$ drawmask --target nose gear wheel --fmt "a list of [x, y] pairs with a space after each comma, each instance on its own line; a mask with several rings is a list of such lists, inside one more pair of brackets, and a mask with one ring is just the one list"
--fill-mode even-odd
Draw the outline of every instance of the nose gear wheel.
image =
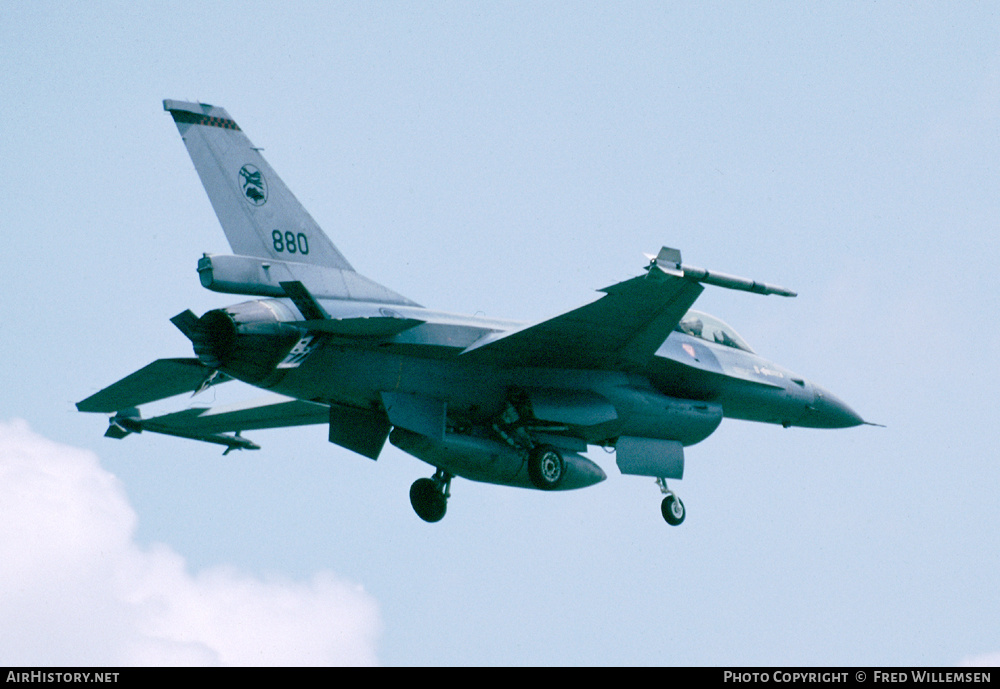
[[686, 516], [686, 510], [682, 501], [673, 492], [668, 489], [664, 478], [657, 478], [657, 483], [660, 487], [661, 491], [665, 496], [661, 503], [661, 512], [664, 519], [667, 523], [673, 526], [678, 526], [683, 522]]

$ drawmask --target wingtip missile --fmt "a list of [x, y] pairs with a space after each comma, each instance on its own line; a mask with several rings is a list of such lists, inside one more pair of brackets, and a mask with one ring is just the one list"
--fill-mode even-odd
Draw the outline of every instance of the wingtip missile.
[[221, 433], [205, 433], [187, 432], [166, 427], [161, 423], [157, 423], [158, 419], [142, 419], [139, 410], [135, 407], [118, 411], [114, 416], [109, 418], [109, 426], [104, 436], [116, 439], [122, 439], [134, 433], [141, 433], [145, 431], [206, 442], [226, 446], [224, 455], [228, 455], [232, 450], [259, 450], [260, 446], [254, 442], [242, 436], [239, 431], [232, 435]]
[[122, 439], [133, 433], [140, 433], [143, 431], [140, 414], [137, 408], [134, 407], [118, 411], [115, 415], [109, 418], [109, 426], [105, 433], [105, 437], [117, 439]]
[[[659, 273], [688, 279], [693, 281], [725, 288], [765, 295], [771, 294], [788, 297], [795, 297], [798, 293], [787, 288], [756, 281], [715, 271], [711, 271], [683, 264], [679, 250], [664, 246], [656, 256], [645, 254], [651, 261], [646, 269], [651, 278]], [[653, 271], [654, 266], [658, 271]]]

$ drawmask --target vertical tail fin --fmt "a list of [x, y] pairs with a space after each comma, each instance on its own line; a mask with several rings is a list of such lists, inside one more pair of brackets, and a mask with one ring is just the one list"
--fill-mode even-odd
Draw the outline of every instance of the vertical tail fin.
[[202, 104], [165, 100], [164, 109], [171, 113], [234, 253], [241, 255], [320, 265], [353, 272], [351, 265], [337, 249], [223, 108]]

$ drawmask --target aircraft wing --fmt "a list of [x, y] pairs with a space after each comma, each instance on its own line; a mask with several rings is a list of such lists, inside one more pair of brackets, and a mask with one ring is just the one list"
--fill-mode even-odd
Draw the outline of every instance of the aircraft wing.
[[194, 408], [141, 420], [143, 429], [156, 432], [179, 431], [196, 435], [206, 435], [227, 432], [328, 423], [330, 413], [328, 405], [293, 399], [279, 395], [272, 395], [264, 398], [237, 404], [205, 408]]
[[76, 404], [79, 411], [111, 413], [188, 392], [198, 391], [208, 386], [231, 380], [228, 376], [206, 366], [197, 359], [189, 358], [177, 358], [158, 360]]
[[487, 336], [465, 350], [461, 356], [474, 360], [498, 365], [581, 368], [607, 367], [625, 369], [641, 367], [647, 363], [704, 289], [698, 282], [657, 270], [603, 289], [605, 295], [596, 301], [564, 314], [517, 331]]
[[242, 431], [248, 430], [330, 423], [330, 409], [328, 405], [293, 399], [279, 395], [271, 395], [253, 401], [207, 408], [191, 408], [181, 411], [144, 419], [140, 417], [137, 409], [128, 409], [120, 412], [111, 418], [106, 436], [120, 439], [130, 434], [146, 431], [218, 444], [227, 446], [227, 452], [233, 449], [260, 449], [257, 445], [241, 436]]
[[464, 350], [461, 356], [491, 364], [540, 367], [636, 369], [646, 365], [703, 291], [703, 284], [756, 293], [793, 297], [797, 294], [787, 288], [682, 264], [680, 250], [664, 247], [650, 261], [646, 274], [603, 289], [605, 297], [570, 312], [514, 332], [487, 335]]

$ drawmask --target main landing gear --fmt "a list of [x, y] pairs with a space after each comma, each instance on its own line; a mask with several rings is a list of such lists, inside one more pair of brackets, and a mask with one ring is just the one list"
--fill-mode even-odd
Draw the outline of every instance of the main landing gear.
[[657, 478], [656, 481], [659, 486], [661, 491], [665, 496], [661, 504], [661, 512], [663, 517], [670, 525], [675, 526], [679, 525], [684, 521], [686, 514], [685, 508], [682, 501], [673, 492], [668, 489], [665, 478]]
[[565, 462], [559, 451], [551, 445], [540, 445], [532, 450], [528, 458], [528, 474], [533, 485], [542, 490], [554, 490], [560, 485], [566, 472]]
[[439, 468], [432, 478], [420, 478], [412, 484], [410, 490], [410, 499], [412, 507], [418, 516], [425, 521], [432, 523], [440, 521], [445, 515], [447, 507], [447, 501], [450, 496], [450, 484], [452, 475]]

